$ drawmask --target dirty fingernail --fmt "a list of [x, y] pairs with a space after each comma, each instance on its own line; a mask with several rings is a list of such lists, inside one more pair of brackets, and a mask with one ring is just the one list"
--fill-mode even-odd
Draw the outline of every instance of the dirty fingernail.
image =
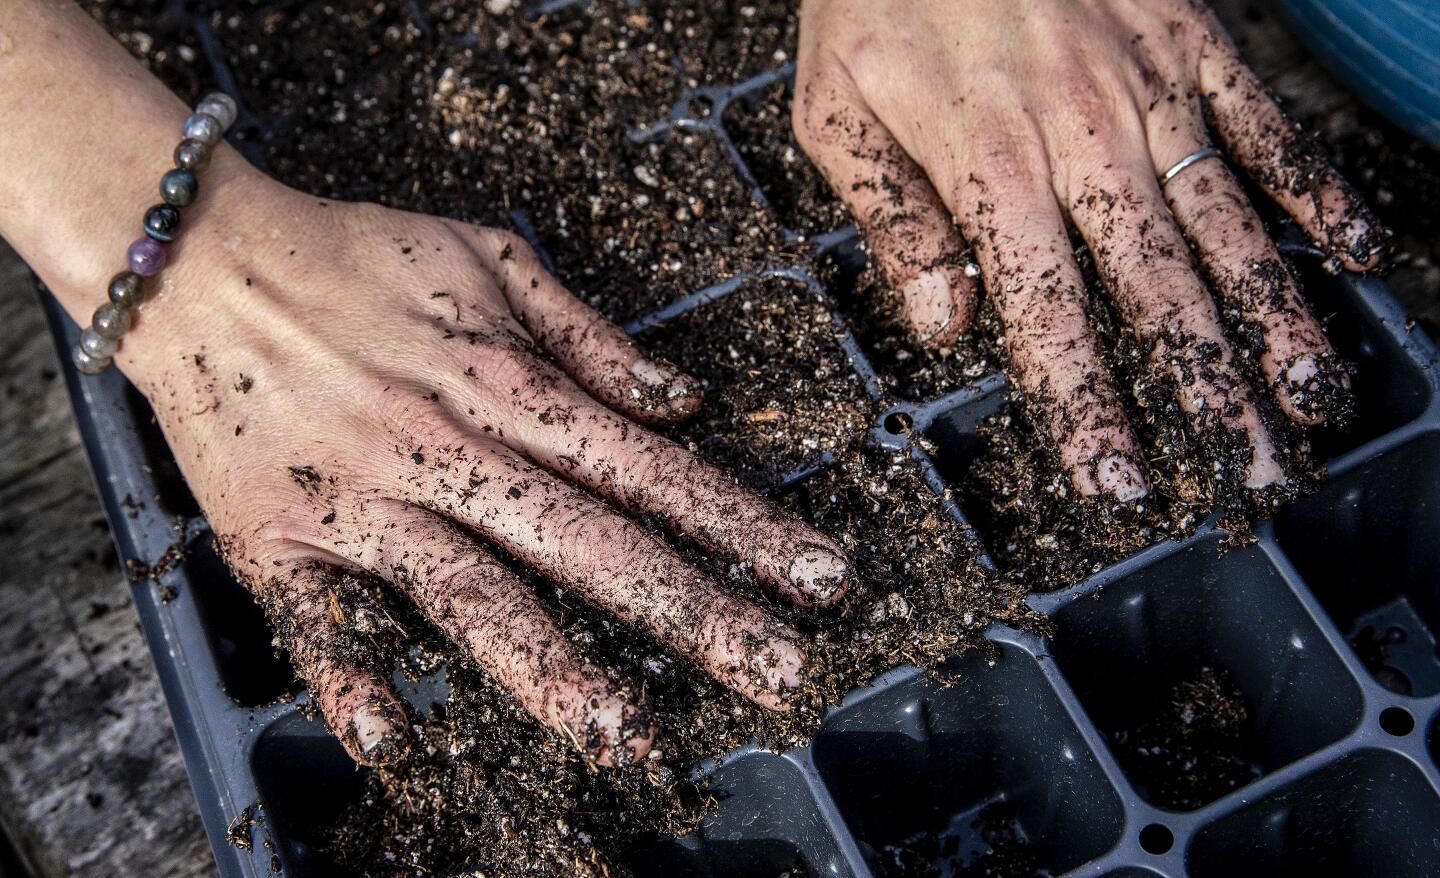
[[1147, 477], [1136, 463], [1124, 452], [1114, 451], [1099, 461], [1096, 467], [1096, 482], [1100, 488], [1122, 502], [1128, 502], [1138, 500], [1148, 495], [1150, 487]]
[[586, 701], [586, 717], [582, 728], [576, 730], [584, 748], [593, 739], [597, 739], [596, 759], [601, 765], [625, 765], [645, 756], [653, 742], [654, 728], [649, 721], [649, 714], [617, 694], [605, 692], [595, 692]]
[[694, 379], [688, 375], [680, 372], [667, 364], [661, 363], [641, 357], [630, 368], [631, 373], [647, 385], [658, 390], [662, 390], [668, 398], [672, 399], [693, 393], [697, 385]]
[[361, 754], [367, 758], [380, 755], [386, 747], [398, 745], [399, 735], [394, 725], [378, 705], [368, 704], [355, 711], [353, 726]]
[[788, 571], [788, 578], [800, 591], [814, 598], [817, 602], [826, 603], [839, 596], [845, 586], [848, 563], [844, 557], [828, 549], [813, 546], [800, 554], [791, 561]]
[[952, 294], [952, 289], [946, 268], [938, 267], [926, 270], [908, 282], [902, 290], [907, 315], [916, 338], [923, 344], [930, 342], [946, 328], [956, 316], [956, 309]]
[[795, 645], [785, 639], [776, 638], [770, 641], [768, 647], [757, 654], [755, 660], [761, 666], [760, 670], [765, 679], [769, 681], [772, 691], [781, 692], [799, 687], [804, 680], [803, 671], [806, 657]]

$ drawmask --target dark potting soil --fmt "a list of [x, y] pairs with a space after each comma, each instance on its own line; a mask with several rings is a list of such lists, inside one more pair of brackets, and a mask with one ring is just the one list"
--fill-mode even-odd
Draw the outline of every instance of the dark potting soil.
[[1174, 810], [1194, 810], [1256, 779], [1260, 773], [1246, 747], [1246, 732], [1252, 714], [1241, 689], [1227, 670], [1206, 666], [1173, 685], [1162, 700], [1128, 727], [1112, 733], [1116, 755], [1129, 776], [1152, 804]]
[[[453, 695], [414, 725], [415, 746], [397, 763], [368, 775], [363, 799], [320, 843], [355, 874], [449, 873], [475, 867], [492, 876], [622, 874], [625, 850], [694, 826], [706, 804], [704, 789], [687, 779], [687, 766], [753, 738], [782, 747], [808, 739], [823, 706], [878, 673], [906, 660], [927, 668], [974, 644], [991, 621], [1038, 626], [1023, 605], [1026, 590], [1059, 586], [1145, 544], [1192, 528], [1220, 500], [1251, 511], [1232, 488], [1240, 453], [1231, 437], [1188, 428], [1166, 381], [1148, 372], [1132, 338], [1118, 328], [1099, 294], [1095, 308], [1120, 386], [1137, 388], [1130, 411], [1145, 446], [1152, 450], [1153, 497], [1136, 510], [1092, 508], [1073, 497], [1020, 399], [986, 425], [991, 447], [974, 461], [944, 461], [1007, 577], [982, 570], [971, 535], [949, 518], [909, 457], [860, 445], [875, 413], [839, 350], [830, 316], [802, 284], [772, 280], [752, 283], [643, 338], [706, 382], [707, 403], [697, 421], [672, 432], [753, 488], [773, 488], [783, 474], [828, 454], [833, 464], [800, 485], [774, 492], [778, 502], [843, 541], [853, 560], [856, 584], [840, 608], [816, 613], [780, 606], [756, 588], [748, 573], [685, 550], [723, 584], [765, 605], [805, 634], [817, 671], [792, 713], [777, 716], [754, 707], [632, 631], [539, 581], [534, 585], [569, 636], [651, 704], [664, 731], [657, 750], [639, 766], [595, 771], [563, 741], [535, 724], [469, 660], [381, 584], [349, 577], [336, 587], [336, 611], [352, 623], [355, 648], [424, 676], [444, 667]], [[709, 133], [674, 131], [655, 143], [640, 143], [631, 132], [665, 118], [684, 87], [735, 82], [793, 59], [796, 22], [793, 3], [764, 0], [736, 8], [697, 0], [602, 0], [531, 21], [516, 2], [200, 2], [203, 11], [248, 109], [268, 127], [236, 132], [283, 182], [322, 197], [365, 201], [507, 227], [524, 214], [563, 282], [611, 317], [629, 319], [735, 274], [783, 261], [807, 245], [785, 240], [784, 228], [813, 234], [836, 227], [844, 214], [793, 142], [783, 85], [732, 107], [725, 120], [773, 209], [759, 205]], [[896, 396], [918, 400], [953, 390], [1005, 365], [994, 309], [983, 305], [977, 332], [945, 352], [921, 352], [894, 316], [893, 293], [878, 273], [836, 268], [832, 282], [861, 343]], [[86, 0], [86, 5], [140, 58], [188, 99], [214, 84], [187, 22], [165, 16], [165, 0]], [[979, 832], [991, 849], [954, 874], [1028, 874], [1024, 846], [1007, 819]], [[1278, 438], [1306, 472], [1303, 441], [1288, 431]], [[1189, 700], [1224, 712], [1226, 701]]]
[[746, 486], [759, 490], [777, 484], [788, 474], [817, 463], [824, 455], [847, 455], [863, 439], [872, 419], [872, 404], [837, 340], [837, 329], [826, 303], [801, 283], [778, 278], [753, 283], [641, 337], [642, 342], [702, 381], [707, 402], [693, 420], [675, 430], [673, 435], [737, 475]]
[[801, 149], [794, 135], [790, 120], [792, 92], [789, 82], [777, 82], [765, 90], [733, 102], [724, 113], [724, 124], [742, 158], [758, 182], [769, 204], [786, 227], [806, 235], [814, 235], [838, 229], [850, 223], [850, 216], [818, 170]]

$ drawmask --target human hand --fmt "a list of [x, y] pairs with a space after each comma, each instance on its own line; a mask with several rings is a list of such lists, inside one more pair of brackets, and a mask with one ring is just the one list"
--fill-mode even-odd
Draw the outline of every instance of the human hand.
[[1239, 183], [1220, 158], [1198, 160], [1162, 185], [1156, 178], [1218, 137], [1218, 145], [1331, 255], [1327, 267], [1365, 270], [1379, 263], [1384, 234], [1334, 169], [1282, 114], [1204, 4], [1185, 0], [1098, 0], [1094, 2], [950, 0], [876, 3], [853, 0], [804, 0], [793, 121], [800, 142], [853, 212], [876, 258], [901, 296], [911, 331], [925, 344], [942, 347], [968, 329], [976, 308], [977, 286], [965, 267], [969, 241], [1001, 318], [1015, 371], [1081, 495], [1139, 499], [1150, 489], [1139, 450], [1087, 315], [1085, 290], [1066, 229], [1071, 221], [1090, 248], [1112, 300], [1156, 365], [1175, 377], [1181, 405], [1195, 424], [1243, 437], [1251, 451], [1245, 485], [1262, 489], [1286, 478], [1201, 274], [1209, 278], [1228, 317], [1259, 328], [1261, 374], [1284, 412], [1297, 423], [1316, 426], [1348, 401], [1349, 379]]
[[232, 566], [265, 607], [327, 722], [357, 761], [379, 763], [403, 746], [406, 720], [383, 669], [357, 650], [332, 602], [337, 570], [365, 571], [392, 582], [533, 714], [604, 764], [643, 756], [655, 731], [646, 709], [567, 640], [535, 594], [481, 543], [489, 543], [570, 591], [643, 630], [764, 707], [782, 709], [805, 669], [800, 636], [754, 604], [727, 592], [614, 507], [661, 518], [708, 549], [754, 566], [755, 577], [798, 605], [825, 605], [842, 597], [847, 569], [842, 548], [639, 423], [663, 424], [687, 416], [701, 404], [698, 385], [669, 364], [646, 358], [622, 331], [562, 289], [514, 234], [367, 205], [324, 202], [270, 182], [225, 151], [225, 174], [187, 216], [188, 226], [116, 360], [146, 395]]

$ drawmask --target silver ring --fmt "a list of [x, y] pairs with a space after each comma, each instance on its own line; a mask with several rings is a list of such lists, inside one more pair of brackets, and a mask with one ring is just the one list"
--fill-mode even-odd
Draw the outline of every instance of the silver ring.
[[1207, 158], [1219, 158], [1221, 154], [1218, 149], [1211, 146], [1206, 146], [1191, 153], [1175, 163], [1158, 178], [1161, 188], [1177, 175], [1192, 165]]

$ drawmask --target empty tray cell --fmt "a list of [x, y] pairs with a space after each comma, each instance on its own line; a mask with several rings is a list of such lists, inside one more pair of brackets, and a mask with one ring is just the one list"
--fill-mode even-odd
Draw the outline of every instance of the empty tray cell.
[[777, 277], [750, 281], [724, 296], [643, 334], [640, 341], [704, 382], [706, 400], [697, 417], [670, 432], [674, 438], [698, 448], [706, 458], [729, 469], [751, 489], [776, 485], [787, 474], [816, 463], [824, 454], [844, 451], [863, 439], [870, 425], [872, 405], [840, 342], [840, 332], [825, 302], [803, 283]]
[[1163, 559], [1090, 597], [1069, 604], [1055, 615], [1054, 655], [1093, 720], [1105, 733], [1118, 760], [1138, 792], [1157, 807], [1190, 811], [1343, 737], [1358, 724], [1363, 706], [1360, 690], [1313, 621], [1259, 547], [1222, 551], [1218, 535]]
[[195, 602], [203, 631], [214, 655], [224, 690], [240, 705], [250, 707], [267, 704], [293, 691], [297, 686], [297, 679], [289, 663], [276, 653], [272, 645], [273, 632], [264, 614], [247, 589], [238, 582], [215, 550], [212, 536], [207, 533], [190, 546], [182, 566], [188, 586], [186, 595]]
[[1205, 827], [1194, 838], [1186, 854], [1189, 873], [1196, 878], [1226, 878], [1334, 875], [1355, 878], [1362, 876], [1397, 878], [1440, 875], [1440, 799], [1414, 764], [1388, 751], [1362, 751], [1324, 768]]
[[1315, 449], [1321, 460], [1341, 454], [1420, 417], [1431, 400], [1430, 384], [1422, 368], [1411, 359], [1393, 333], [1405, 331], [1401, 326], [1388, 326], [1362, 306], [1356, 285], [1372, 282], [1356, 280], [1352, 276], [1331, 277], [1310, 262], [1302, 264], [1301, 283], [1337, 352], [1357, 367], [1352, 380], [1357, 413], [1351, 428], [1343, 433], [1324, 429], [1312, 431]]
[[1427, 434], [1364, 463], [1324, 486], [1317, 494], [1291, 505], [1275, 519], [1275, 533], [1287, 555], [1375, 678], [1388, 689], [1404, 695], [1428, 696], [1440, 692], [1440, 661], [1435, 644], [1440, 625], [1440, 507], [1434, 488], [1440, 481], [1440, 434]]
[[829, 789], [877, 875], [946, 874], [965, 868], [1006, 870], [1000, 874], [1060, 873], [1100, 856], [1118, 842], [1124, 821], [1121, 802], [1032, 655], [1011, 644], [999, 644], [996, 651], [972, 652], [956, 663], [954, 680], [942, 682], [916, 677], [838, 712], [822, 726], [814, 745], [814, 759]]
[[713, 774], [710, 792], [719, 802], [718, 809], [687, 837], [669, 840], [636, 852], [629, 860], [638, 878], [765, 878], [852, 875], [826, 825], [800, 771], [792, 762], [768, 753], [752, 753], [725, 764]]
[[274, 845], [276, 872], [309, 878], [327, 878], [344, 874], [322, 851], [324, 833], [335, 824], [344, 810], [362, 798], [366, 777], [320, 720], [289, 713], [272, 724], [258, 738], [251, 756], [252, 768], [263, 808], [260, 834]]
[[813, 235], [837, 229], [849, 223], [849, 215], [820, 173], [796, 142], [790, 119], [793, 89], [786, 79], [733, 101], [724, 113], [723, 124], [767, 200], [787, 228]]

